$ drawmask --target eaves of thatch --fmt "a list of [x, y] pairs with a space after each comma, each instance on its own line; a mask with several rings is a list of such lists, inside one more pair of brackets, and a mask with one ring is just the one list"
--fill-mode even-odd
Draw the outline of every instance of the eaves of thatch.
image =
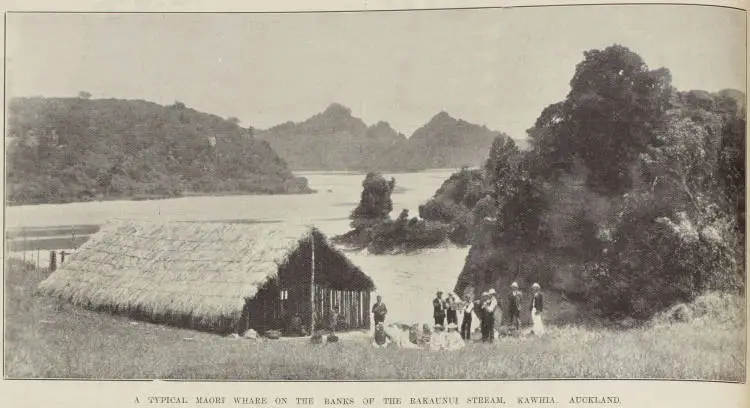
[[286, 263], [289, 256], [314, 234], [317, 245], [329, 246], [337, 262], [344, 262], [346, 274], [326, 277], [332, 286], [355, 287], [361, 290], [374, 290], [373, 281], [342, 254], [330, 245], [322, 234], [314, 228], [272, 223], [248, 224], [211, 222], [163, 222], [114, 220], [106, 224], [61, 267], [38, 285], [42, 294], [60, 298], [85, 307], [106, 309], [115, 312], [126, 312], [153, 317], [186, 316], [203, 321], [210, 321], [221, 318], [237, 319], [247, 299], [252, 299], [265, 283], [276, 277], [280, 267]]

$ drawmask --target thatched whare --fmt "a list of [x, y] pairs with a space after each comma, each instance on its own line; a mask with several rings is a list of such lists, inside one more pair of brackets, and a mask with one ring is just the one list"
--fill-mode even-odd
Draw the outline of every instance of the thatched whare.
[[156, 322], [219, 332], [243, 331], [249, 327], [259, 331], [278, 330], [290, 334], [309, 333], [312, 328], [329, 328], [334, 320], [338, 330], [369, 328], [370, 293], [374, 288], [372, 280], [329, 243], [318, 229], [280, 224], [249, 224], [210, 222], [160, 222], [115, 220], [105, 225], [61, 267], [39, 285], [40, 292], [85, 307], [117, 313]]

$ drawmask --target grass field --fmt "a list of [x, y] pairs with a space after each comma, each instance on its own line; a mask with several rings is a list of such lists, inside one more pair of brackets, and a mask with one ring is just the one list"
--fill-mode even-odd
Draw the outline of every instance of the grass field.
[[503, 338], [490, 345], [475, 343], [455, 352], [371, 348], [367, 334], [344, 335], [340, 344], [312, 345], [304, 339], [262, 340], [256, 341], [231, 338], [139, 322], [58, 304], [54, 300], [33, 296], [34, 288], [43, 277], [18, 262], [11, 262], [6, 271], [5, 300], [5, 373], [8, 378], [42, 377], [46, 378], [209, 379], [275, 380], [458, 379], [607, 378], [660, 378], [744, 381], [745, 344], [744, 307], [725, 310], [728, 302], [741, 305], [742, 300], [716, 296], [712, 302], [703, 302], [704, 315], [686, 323], [655, 323], [649, 327], [622, 331], [576, 327], [551, 328], [545, 338]]

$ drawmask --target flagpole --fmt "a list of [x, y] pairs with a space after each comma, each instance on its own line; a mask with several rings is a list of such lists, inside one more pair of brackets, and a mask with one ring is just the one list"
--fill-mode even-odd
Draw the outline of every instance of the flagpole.
[[311, 328], [310, 332], [311, 336], [314, 335], [315, 329], [315, 288], [314, 284], [315, 280], [315, 244], [314, 229], [312, 229], [311, 236], [311, 279], [310, 288], [311, 292], [310, 296], [311, 306]]

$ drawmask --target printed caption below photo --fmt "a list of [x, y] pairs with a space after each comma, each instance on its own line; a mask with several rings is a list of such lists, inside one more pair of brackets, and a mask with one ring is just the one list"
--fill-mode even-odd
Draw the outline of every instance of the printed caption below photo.
[[439, 396], [377, 397], [371, 396], [355, 397], [351, 396], [337, 397], [314, 397], [262, 396], [154, 396], [138, 396], [134, 397], [134, 403], [140, 405], [159, 405], [195, 407], [231, 405], [235, 406], [280, 407], [352, 407], [375, 406], [424, 407], [449, 406], [473, 406], [536, 407], [563, 406], [570, 407], [616, 406], [623, 404], [619, 396], [517, 396], [513, 397], [503, 396]]

